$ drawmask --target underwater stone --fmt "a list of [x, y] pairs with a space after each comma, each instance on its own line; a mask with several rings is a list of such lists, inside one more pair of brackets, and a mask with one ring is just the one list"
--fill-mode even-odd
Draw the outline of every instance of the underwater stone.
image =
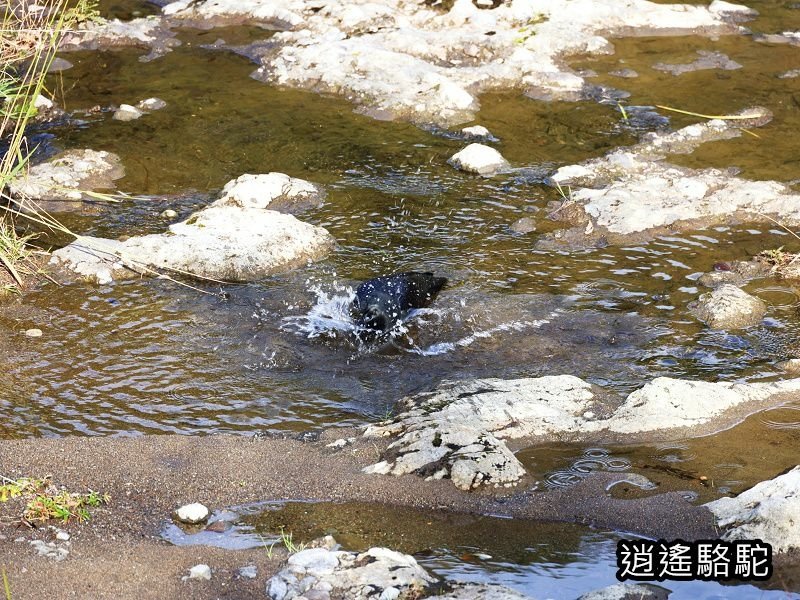
[[161, 109], [167, 106], [167, 104], [163, 99], [152, 97], [138, 102], [136, 106], [138, 109], [152, 111]]
[[580, 596], [577, 600], [667, 600], [672, 591], [662, 587], [651, 584], [639, 584], [619, 583], [607, 587], [589, 592]]
[[121, 104], [119, 108], [113, 114], [113, 119], [125, 122], [135, 120], [141, 117], [144, 113], [134, 106], [127, 104]]

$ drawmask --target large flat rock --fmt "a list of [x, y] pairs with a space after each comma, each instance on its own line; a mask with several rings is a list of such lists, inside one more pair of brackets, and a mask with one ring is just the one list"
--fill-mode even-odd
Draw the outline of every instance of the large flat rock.
[[302, 204], [307, 203], [312, 193], [318, 196], [321, 192], [312, 184], [280, 174], [269, 174], [262, 176], [243, 176], [227, 185], [221, 199], [183, 221], [171, 225], [165, 233], [131, 237], [123, 241], [81, 237], [68, 246], [53, 253], [51, 262], [64, 267], [82, 276], [102, 283], [139, 274], [178, 273], [217, 280], [235, 282], [253, 281], [321, 259], [333, 249], [335, 241], [325, 229], [301, 221], [292, 215], [270, 209], [272, 200], [284, 207], [291, 206], [294, 200]]
[[365, 469], [368, 473], [403, 475], [413, 473], [435, 479], [449, 477], [457, 487], [467, 490], [484, 485], [511, 485], [526, 475], [524, 469], [506, 444], [510, 440], [524, 440], [529, 443], [568, 439], [577, 442], [621, 441], [634, 442], [661, 440], [677, 436], [703, 435], [729, 427], [753, 411], [779, 404], [800, 393], [800, 378], [768, 383], [736, 384], [657, 378], [627, 396], [615, 410], [609, 410], [610, 398], [601, 390], [574, 376], [563, 375], [513, 380], [485, 379], [443, 385], [435, 391], [405, 399], [406, 410], [393, 420], [366, 428], [365, 437], [395, 437], [381, 460]]
[[568, 232], [557, 232], [549, 241], [581, 242], [588, 243], [600, 239], [613, 244], [652, 239], [658, 235], [675, 231], [735, 222], [765, 220], [764, 215], [774, 216], [787, 225], [800, 225], [800, 195], [784, 184], [773, 181], [750, 181], [718, 169], [691, 169], [675, 166], [666, 161], [668, 154], [689, 153], [702, 144], [741, 136], [741, 127], [756, 127], [768, 121], [771, 116], [763, 109], [754, 108], [739, 114], [749, 118], [742, 120], [715, 120], [689, 126], [673, 132], [647, 134], [642, 142], [629, 148], [617, 149], [600, 158], [560, 168], [553, 176], [553, 180], [570, 191], [567, 203], [579, 210], [561, 211], [559, 216], [576, 227]]

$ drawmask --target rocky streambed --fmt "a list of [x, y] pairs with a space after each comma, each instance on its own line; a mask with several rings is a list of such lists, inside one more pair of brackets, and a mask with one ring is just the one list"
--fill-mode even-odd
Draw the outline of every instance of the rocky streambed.
[[[2, 407], [0, 462], [5, 477], [52, 472], [64, 485], [109, 490], [114, 501], [88, 525], [18, 532], [4, 521], [1, 559], [18, 597], [34, 597], [46, 584], [79, 596], [90, 587], [102, 597], [404, 597], [431, 595], [454, 598], [698, 596], [731, 593], [743, 598], [797, 593], [797, 420], [798, 298], [792, 272], [798, 194], [793, 162], [792, 72], [800, 10], [758, 2], [748, 7], [716, 1], [706, 6], [578, 1], [411, 3], [230, 1], [104, 7], [124, 20], [97, 21], [66, 37], [57, 72], [65, 96], [41, 113], [37, 165], [11, 188], [26, 210], [47, 209], [68, 227], [47, 235], [53, 280], [0, 307]], [[624, 538], [758, 540], [772, 545], [776, 574], [769, 582], [724, 588], [713, 582], [658, 582], [658, 586], [614, 587], [613, 547]], [[387, 340], [365, 344], [354, 332], [348, 305], [359, 280], [409, 269], [432, 270], [450, 279], [434, 306], [414, 312]], [[194, 528], [180, 529], [174, 509], [197, 501], [213, 508]], [[452, 518], [432, 535], [421, 522]], [[281, 509], [255, 519], [270, 501]], [[514, 542], [498, 546], [496, 530]]]

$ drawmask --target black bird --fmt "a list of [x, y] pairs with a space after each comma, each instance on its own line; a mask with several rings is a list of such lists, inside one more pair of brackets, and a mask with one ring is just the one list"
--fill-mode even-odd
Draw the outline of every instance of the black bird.
[[373, 278], [360, 284], [356, 291], [356, 296], [352, 304], [355, 322], [358, 327], [383, 332], [388, 331], [404, 318], [408, 311], [415, 308], [423, 308], [429, 306], [447, 281], [445, 277], [437, 277], [429, 272], [406, 272]]

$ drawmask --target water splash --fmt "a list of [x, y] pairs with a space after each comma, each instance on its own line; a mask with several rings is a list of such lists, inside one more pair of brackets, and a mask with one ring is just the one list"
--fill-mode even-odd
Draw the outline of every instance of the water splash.
[[309, 290], [316, 295], [316, 300], [306, 314], [289, 316], [282, 319], [281, 329], [312, 339], [323, 337], [336, 337], [336, 333], [348, 335], [356, 333], [357, 328], [351, 316], [351, 305], [355, 295], [355, 290], [349, 286], [338, 287], [328, 292], [319, 285], [312, 285]]

